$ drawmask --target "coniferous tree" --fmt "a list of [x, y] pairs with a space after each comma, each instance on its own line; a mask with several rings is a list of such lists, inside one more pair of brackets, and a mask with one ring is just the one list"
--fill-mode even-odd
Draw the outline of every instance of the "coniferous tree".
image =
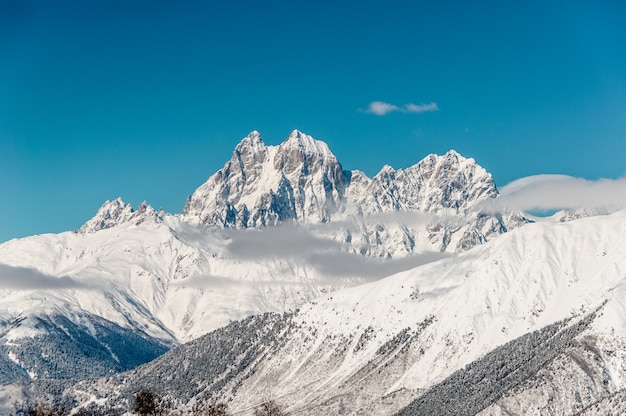
[[167, 414], [167, 404], [156, 394], [144, 389], [142, 389], [136, 394], [133, 409], [134, 412], [141, 416], [163, 416]]
[[213, 399], [207, 403], [203, 403], [195, 408], [193, 414], [195, 416], [228, 416], [232, 415], [228, 412], [228, 407], [225, 403], [219, 402], [215, 399]]
[[286, 414], [281, 408], [275, 400], [268, 400], [258, 406], [254, 411], [254, 416], [286, 416]]

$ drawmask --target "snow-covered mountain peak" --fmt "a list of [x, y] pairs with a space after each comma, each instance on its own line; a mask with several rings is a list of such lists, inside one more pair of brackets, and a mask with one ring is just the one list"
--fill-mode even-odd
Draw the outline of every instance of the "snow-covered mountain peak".
[[335, 156], [330, 150], [326, 143], [318, 140], [295, 129], [284, 142], [278, 146], [274, 160], [274, 168], [286, 175], [294, 173], [299, 177], [290, 178], [300, 183], [304, 176], [310, 176], [321, 170], [323, 174], [327, 175], [331, 182], [344, 182], [342, 167]]
[[267, 147], [263, 141], [259, 132], [255, 130], [251, 132], [245, 137], [241, 140], [239, 144], [235, 148], [235, 152], [245, 151], [248, 149], [255, 153], [264, 151]]
[[95, 215], [77, 230], [75, 231], [82, 234], [89, 233], [93, 233], [105, 229], [111, 228], [129, 221], [134, 221], [138, 224], [149, 218], [157, 220], [163, 216], [163, 213], [155, 211], [145, 200], [138, 207], [135, 211], [131, 204], [126, 203], [119, 197], [112, 201], [108, 200], [104, 202]]
[[296, 129], [292, 131], [285, 141], [278, 147], [282, 149], [291, 149], [295, 148], [304, 154], [337, 160], [335, 156], [330, 150], [326, 143], [322, 141], [314, 139], [313, 137], [302, 132]]
[[376, 176], [380, 176], [392, 173], [396, 171], [391, 165], [385, 164]]
[[480, 199], [495, 198], [498, 194], [496, 186], [491, 175], [472, 158], [465, 158], [453, 149], [441, 156], [431, 154], [415, 165], [407, 169], [430, 181], [430, 186], [458, 194], [457, 206], [470, 205]]
[[104, 202], [95, 215], [76, 231], [83, 233], [95, 232], [103, 229], [110, 228], [128, 220], [132, 215], [134, 211], [131, 204], [127, 204], [119, 197], [111, 201], [109, 200]]
[[260, 173], [261, 165], [266, 159], [268, 152], [268, 148], [263, 141], [260, 134], [257, 131], [253, 131], [238, 144], [233, 152], [231, 159], [220, 172], [228, 174], [227, 170], [239, 171], [244, 174], [252, 174], [254, 177]]
[[[375, 199], [379, 202], [375, 204], [381, 211], [398, 210], [413, 210], [438, 213], [445, 209], [447, 214], [460, 213], [480, 200], [494, 198], [498, 195], [497, 189], [491, 175], [471, 158], [465, 158], [453, 149], [442, 155], [430, 154], [416, 164], [406, 169], [396, 169], [386, 164], [372, 180], [368, 193], [361, 197], [367, 199]], [[447, 212], [449, 208], [453, 208], [451, 212]]]
[[486, 172], [473, 158], [467, 158], [452, 149], [442, 155], [430, 154], [421, 160], [416, 166], [418, 166], [422, 169], [432, 169], [436, 167], [448, 169], [469, 169], [477, 167]]
[[259, 131], [255, 130], [253, 130], [245, 137], [247, 138], [255, 140], [259, 140], [261, 139], [261, 135]]
[[464, 157], [454, 149], [450, 149], [442, 156], [445, 158], [454, 158], [458, 160], [465, 160], [466, 158]]
[[236, 148], [230, 160], [189, 198], [184, 211], [184, 217], [188, 222], [239, 228], [256, 227], [276, 224], [283, 221], [326, 222], [343, 197], [346, 181], [341, 166], [326, 144], [295, 129], [280, 146], [265, 146], [257, 132], [251, 132]]

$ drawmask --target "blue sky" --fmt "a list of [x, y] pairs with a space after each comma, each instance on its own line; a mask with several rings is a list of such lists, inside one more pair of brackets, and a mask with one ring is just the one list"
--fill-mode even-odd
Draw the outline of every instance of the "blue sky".
[[[397, 2], [363, 1], [340, 5], [329, 2], [218, 2], [20, 1], [0, 0], [0, 240], [77, 228], [94, 214], [104, 200], [119, 197], [137, 206], [142, 200], [173, 213], [181, 211], [186, 198], [228, 159], [235, 145], [251, 130], [259, 130], [267, 144], [279, 144], [295, 127], [327, 142], [347, 170], [358, 168], [373, 176], [385, 163], [398, 168], [412, 165], [429, 153], [442, 153], [452, 148], [480, 163], [493, 174], [499, 187], [524, 176], [559, 173], [588, 179], [624, 177], [626, 169], [626, 6], [622, 1], [570, 2]], [[398, 107], [383, 116], [365, 111], [377, 101]], [[432, 111], [407, 111], [407, 104], [424, 105]]]

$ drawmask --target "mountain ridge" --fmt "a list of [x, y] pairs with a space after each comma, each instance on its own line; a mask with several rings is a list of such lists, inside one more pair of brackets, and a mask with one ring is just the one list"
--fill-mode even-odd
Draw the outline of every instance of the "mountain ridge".
[[[258, 131], [253, 131], [241, 140], [224, 166], [212, 175], [189, 196], [180, 217], [183, 222], [210, 227], [242, 229], [272, 226], [284, 223], [323, 224], [340, 221], [353, 223], [342, 235], [354, 242], [357, 251], [371, 255], [386, 257], [405, 255], [434, 247], [440, 251], [463, 251], [505, 232], [532, 221], [521, 212], [506, 210], [500, 213], [482, 212], [481, 204], [498, 197], [497, 187], [490, 174], [471, 158], [465, 158], [452, 149], [441, 156], [430, 154], [414, 165], [404, 169], [395, 169], [386, 164], [372, 179], [359, 170], [346, 171], [326, 144], [295, 129], [282, 143], [276, 146], [266, 146]], [[136, 212], [126, 206], [123, 213], [112, 213], [107, 201], [92, 219], [80, 228], [79, 232], [96, 231], [133, 218], [137, 221], [144, 221], [143, 210], [147, 211], [147, 217], [160, 221], [166, 213], [156, 212], [146, 203], [142, 203]], [[426, 230], [394, 225], [387, 227], [379, 222], [365, 220], [377, 215], [403, 211], [426, 213], [449, 219], [433, 218]], [[117, 205], [124, 204], [119, 198], [113, 208], [121, 210]], [[421, 245], [414, 242], [427, 239]]]

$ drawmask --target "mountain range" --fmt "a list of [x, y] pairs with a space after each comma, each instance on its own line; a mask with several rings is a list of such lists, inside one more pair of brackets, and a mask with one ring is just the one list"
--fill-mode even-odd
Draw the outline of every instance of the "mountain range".
[[136, 391], [147, 386], [191, 412], [195, 403], [217, 396], [245, 414], [267, 397], [275, 398], [297, 414], [431, 414], [439, 409], [441, 414], [577, 414], [598, 405], [608, 409], [623, 387], [624, 331], [622, 281], [626, 276], [626, 219], [623, 212], [603, 215], [563, 213], [541, 220], [512, 209], [492, 210], [499, 193], [491, 175], [473, 160], [452, 150], [441, 156], [431, 154], [407, 169], [384, 168], [371, 179], [359, 170], [345, 171], [326, 144], [295, 129], [280, 146], [266, 146], [257, 132], [252, 132], [237, 145], [229, 161], [189, 196], [182, 214], [170, 214], [144, 203], [135, 209], [120, 199], [105, 202], [92, 219], [75, 231], [11, 240], [0, 247], [0, 405], [9, 414], [34, 395], [54, 395], [71, 407], [87, 407], [106, 402], [113, 408], [126, 407]]

